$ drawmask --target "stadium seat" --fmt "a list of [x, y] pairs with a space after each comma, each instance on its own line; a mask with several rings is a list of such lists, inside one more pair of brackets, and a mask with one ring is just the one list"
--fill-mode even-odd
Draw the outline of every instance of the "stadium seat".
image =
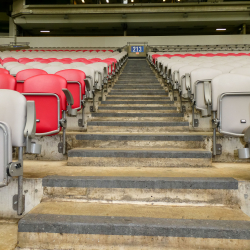
[[16, 90], [16, 79], [12, 76], [8, 74], [4, 73], [0, 73], [0, 89], [3, 89]]
[[[80, 70], [72, 69], [65, 69], [67, 70], [58, 71], [58, 72], [54, 74], [57, 75], [61, 76], [67, 80], [67, 88], [71, 93], [73, 97], [74, 101], [74, 104], [72, 105], [72, 109], [75, 109], [76, 112], [82, 109], [82, 118], [78, 120], [78, 123], [79, 127], [84, 127], [85, 121], [86, 119], [84, 118], [85, 98], [86, 93], [90, 88], [88, 81], [86, 80], [86, 76], [84, 72]], [[87, 84], [85, 88], [85, 80]], [[87, 87], [87, 91], [86, 90]]]
[[[202, 67], [202, 68], [195, 69], [190, 73], [191, 79], [191, 98], [193, 103], [192, 110], [193, 108], [192, 123], [194, 128], [194, 108], [195, 108], [201, 111], [201, 115], [204, 117], [205, 116], [210, 116], [211, 114], [211, 80], [215, 77], [222, 74], [222, 72], [216, 69], [214, 69]], [[204, 93], [208, 94], [204, 99], [204, 97]], [[206, 98], [207, 102], [205, 104], [205, 99]], [[210, 101], [210, 106], [209, 104]]]
[[[36, 116], [34, 102], [31, 101], [27, 102], [23, 95], [15, 91], [7, 89], [0, 89], [0, 106], [5, 108], [0, 108], [0, 187], [8, 185], [11, 179], [10, 177], [18, 177], [17, 213], [17, 215], [22, 215], [24, 211], [23, 194], [23, 157], [24, 147], [26, 147], [26, 153], [41, 154], [41, 146], [31, 141], [35, 136], [36, 124]], [[13, 162], [12, 157], [12, 147], [18, 147], [18, 161]]]
[[[249, 136], [248, 129], [250, 125], [250, 109], [249, 111], [250, 103], [250, 76], [235, 74], [229, 73], [231, 74], [224, 74], [217, 76], [213, 78], [211, 84], [212, 90], [211, 95], [213, 118], [212, 120], [214, 137], [213, 135], [213, 154], [216, 155], [216, 128], [222, 134], [226, 135], [242, 137], [244, 136], [247, 143], [249, 143]], [[239, 149], [239, 158], [249, 158], [249, 148], [247, 149]]]
[[67, 109], [70, 116], [71, 114], [72, 108], [71, 108], [74, 103], [73, 97], [70, 92], [67, 88], [67, 81], [63, 77], [56, 75], [38, 75], [26, 79], [24, 83], [23, 94], [29, 102], [29, 100], [35, 101], [36, 111], [37, 115], [37, 119], [36, 136], [42, 136], [58, 134], [63, 127], [63, 142], [58, 145], [59, 152], [66, 154], [66, 130], [67, 124], [66, 113]]
[[10, 75], [14, 76], [18, 75], [16, 74], [21, 71], [27, 69], [28, 69], [32, 68], [23, 64], [21, 64], [19, 65], [14, 67], [10, 69]]
[[47, 74], [47, 72], [43, 70], [39, 69], [28, 69], [20, 71], [19, 71], [16, 76], [16, 91], [20, 92], [18, 93], [23, 93], [23, 91], [24, 81], [29, 78], [37, 75], [42, 75]]
[[0, 68], [0, 74], [9, 74], [9, 71], [3, 68]]

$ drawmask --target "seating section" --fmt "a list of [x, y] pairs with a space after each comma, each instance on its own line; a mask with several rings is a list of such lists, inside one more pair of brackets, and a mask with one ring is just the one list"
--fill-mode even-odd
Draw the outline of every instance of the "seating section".
[[[203, 128], [208, 130], [213, 129], [213, 155], [216, 155], [216, 129], [220, 134], [241, 137], [243, 136], [246, 143], [250, 142], [250, 134], [248, 134], [250, 123], [249, 115], [250, 113], [249, 89], [250, 85], [250, 52], [220, 52], [208, 53], [204, 52], [200, 53], [169, 53], [159, 52], [161, 53], [148, 52], [147, 58], [150, 63], [172, 91], [172, 96], [173, 100], [179, 99], [182, 111], [186, 111], [186, 106], [190, 105], [192, 109], [190, 115], [192, 118], [192, 126], [194, 130], [199, 126], [199, 121], [196, 117], [202, 118], [211, 117], [212, 122], [206, 119], [203, 123]], [[244, 149], [239, 149], [239, 158], [250, 158], [249, 148]]]
[[89, 116], [85, 106], [93, 105], [93, 112], [98, 108], [99, 93], [102, 93], [101, 98], [104, 98], [104, 90], [107, 85], [116, 75], [124, 64], [127, 58], [127, 52], [120, 52], [112, 50], [101, 49], [95, 50], [55, 50], [42, 49], [38, 50], [25, 50], [5, 51], [0, 53], [1, 61], [0, 76], [0, 89], [16, 90], [26, 97], [27, 101], [34, 101], [37, 115], [36, 124], [36, 136], [54, 135], [59, 133], [63, 128], [63, 140], [59, 143], [58, 148], [59, 152], [66, 154], [66, 139], [67, 115], [71, 117], [75, 117], [79, 114], [79, 119], [74, 118], [71, 122], [75, 123], [78, 127], [86, 129]]

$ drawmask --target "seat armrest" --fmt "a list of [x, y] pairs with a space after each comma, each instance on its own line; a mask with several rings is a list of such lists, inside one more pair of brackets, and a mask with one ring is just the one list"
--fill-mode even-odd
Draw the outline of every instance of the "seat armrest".
[[41, 145], [39, 144], [37, 144], [31, 141], [35, 136], [36, 130], [36, 115], [35, 102], [33, 101], [27, 101], [27, 116], [26, 123], [24, 131], [24, 135], [26, 139], [25, 143], [26, 149], [26, 153], [39, 154], [41, 153]]
[[204, 87], [204, 96], [205, 104], [207, 105], [207, 109], [208, 115], [211, 115], [212, 100], [212, 96], [211, 81], [204, 81], [203, 85]]
[[185, 76], [185, 81], [186, 89], [188, 93], [188, 97], [191, 98], [191, 83], [190, 74], [186, 73]]
[[86, 78], [84, 80], [86, 88], [87, 91], [91, 91], [93, 89], [92, 86], [94, 86], [90, 83], [94, 81], [93, 80], [91, 76], [86, 76]]
[[67, 107], [68, 115], [71, 116], [77, 116], [77, 111], [76, 109], [72, 109], [72, 105], [74, 104], [74, 100], [72, 95], [70, 91], [67, 89], [62, 89], [62, 90], [64, 93], [66, 97], [68, 105]]

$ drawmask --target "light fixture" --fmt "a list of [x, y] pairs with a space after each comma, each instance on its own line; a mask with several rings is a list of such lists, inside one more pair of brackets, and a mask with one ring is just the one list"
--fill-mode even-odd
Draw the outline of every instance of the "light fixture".
[[132, 4], [134, 1], [135, 0], [131, 0]]
[[109, 3], [109, 0], [106, 0], [106, 3]]
[[85, 3], [85, 0], [82, 0], [82, 3]]
[[225, 31], [227, 29], [225, 28], [218, 28], [215, 30], [220, 31]]
[[51, 31], [47, 30], [42, 30], [39, 32], [44, 33], [49, 33]]
[[162, 1], [165, 2], [165, 0]]

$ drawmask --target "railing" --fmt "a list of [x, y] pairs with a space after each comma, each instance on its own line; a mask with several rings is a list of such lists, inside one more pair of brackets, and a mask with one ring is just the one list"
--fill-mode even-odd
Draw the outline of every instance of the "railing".
[[173, 52], [177, 51], [181, 52], [194, 51], [236, 51], [234, 50], [243, 51], [249, 51], [250, 49], [250, 45], [248, 44], [233, 44], [229, 45], [152, 45], [148, 46], [148, 51], [157, 52]]
[[[35, 6], [56, 5], [60, 6], [67, 5], [78, 6], [92, 4], [96, 5], [101, 4], [150, 4], [148, 3], [155, 4], [159, 3], [172, 4], [180, 4], [178, 5], [185, 4], [190, 4], [194, 5], [203, 4], [210, 4], [214, 2], [210, 2], [207, 0], [59, 0], [61, 1], [55, 0], [49, 0], [51, 1], [43, 0], [39, 1], [35, 0], [26, 0], [25, 3], [26, 5]], [[215, 3], [237, 4], [246, 3], [250, 3], [250, 0], [248, 1], [244, 0], [240, 1], [234, 0], [219, 0], [219, 1]]]
[[0, 51], [13, 50], [21, 49], [25, 49], [30, 48], [29, 45], [31, 43], [27, 42], [11, 42], [8, 44], [0, 44]]

